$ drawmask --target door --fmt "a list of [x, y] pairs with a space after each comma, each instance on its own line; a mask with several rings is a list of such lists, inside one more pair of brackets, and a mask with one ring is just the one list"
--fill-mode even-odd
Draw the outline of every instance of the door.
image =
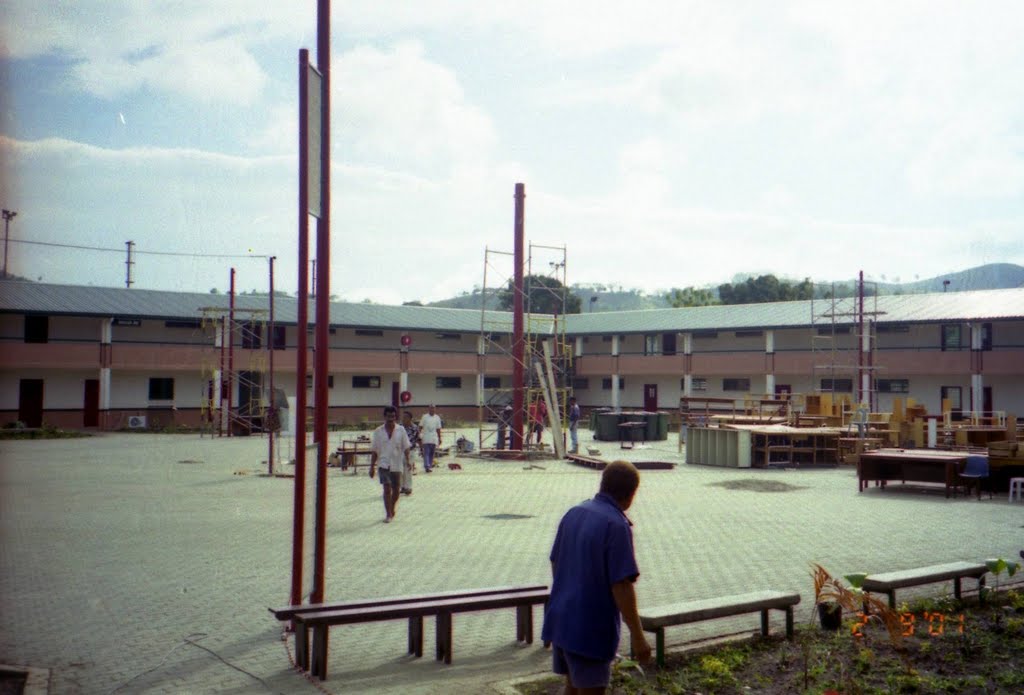
[[994, 413], [992, 387], [990, 386], [983, 386], [983, 390], [982, 399], [983, 417], [993, 418], [992, 424], [995, 424]]
[[658, 407], [657, 384], [644, 384], [644, 410], [648, 412], [657, 412]]
[[393, 380], [391, 388], [391, 405], [397, 408], [400, 407], [400, 394], [399, 390], [400, 386], [400, 382]]
[[958, 386], [942, 386], [940, 392], [941, 401], [948, 401], [952, 421], [960, 421], [962, 418], [962, 389]]
[[83, 427], [99, 427], [99, 379], [86, 379], [84, 383], [83, 422]]
[[21, 379], [19, 386], [19, 400], [18, 419], [28, 427], [41, 427], [43, 416], [43, 391], [44, 381], [40, 379]]

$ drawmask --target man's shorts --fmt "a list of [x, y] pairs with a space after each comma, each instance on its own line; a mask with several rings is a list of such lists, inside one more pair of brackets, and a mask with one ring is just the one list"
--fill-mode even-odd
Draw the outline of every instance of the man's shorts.
[[571, 652], [567, 652], [557, 645], [552, 644], [553, 664], [553, 672], [560, 675], [568, 675], [571, 683], [575, 688], [606, 688], [610, 682], [611, 668], [611, 661], [594, 660]]
[[381, 484], [385, 486], [389, 486], [393, 488], [400, 488], [401, 484], [401, 472], [393, 472], [389, 469], [379, 468], [379, 479]]

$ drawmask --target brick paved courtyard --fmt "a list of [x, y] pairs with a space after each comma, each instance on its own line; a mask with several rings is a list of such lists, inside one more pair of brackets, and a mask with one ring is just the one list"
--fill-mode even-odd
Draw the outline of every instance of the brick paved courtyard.
[[[268, 443], [263, 438], [203, 439], [193, 435], [117, 434], [74, 440], [0, 442], [0, 663], [49, 669], [52, 693], [314, 693], [316, 688], [291, 669], [280, 627], [265, 609], [288, 603], [292, 480], [261, 476]], [[834, 572], [890, 570], [954, 560], [1016, 555], [1024, 543], [1024, 505], [1004, 500], [945, 499], [942, 492], [895, 488], [858, 493], [853, 469], [742, 471], [680, 465], [673, 470], [646, 472], [632, 511], [641, 574], [637, 594], [644, 605], [771, 587], [801, 591], [798, 621], [811, 619], [809, 562], [820, 562]], [[549, 581], [547, 554], [560, 514], [596, 491], [598, 473], [560, 461], [496, 462], [463, 457], [461, 470], [416, 476], [413, 496], [400, 500], [396, 523], [384, 525], [379, 485], [366, 476], [330, 471], [327, 599], [361, 598], [447, 589]], [[432, 660], [433, 621], [428, 619], [425, 658], [405, 657], [405, 624], [399, 621], [332, 630], [328, 690], [355, 693], [488, 693], [510, 679], [547, 670], [549, 655], [538, 646], [515, 645], [513, 611], [455, 617], [454, 663], [447, 667]], [[605, 458], [681, 461], [673, 434], [669, 441], [622, 453], [614, 443], [596, 443]], [[675, 641], [756, 628], [756, 615], [677, 631]], [[760, 492], [723, 488], [720, 483], [745, 479], [782, 482], [796, 488], [785, 492]]]

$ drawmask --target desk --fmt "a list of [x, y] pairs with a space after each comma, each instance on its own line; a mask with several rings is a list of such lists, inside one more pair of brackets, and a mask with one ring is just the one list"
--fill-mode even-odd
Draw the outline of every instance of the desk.
[[[625, 449], [630, 449], [634, 448], [636, 441], [636, 433], [640, 432], [640, 441], [644, 442], [644, 435], [646, 428], [646, 422], [642, 421], [626, 421], [618, 424], [620, 444], [620, 448]], [[629, 444], [627, 447], [627, 440]]]
[[358, 457], [363, 456], [370, 457], [372, 454], [371, 442], [364, 440], [355, 440], [343, 439], [338, 450], [340, 457], [340, 465], [342, 472], [352, 466], [354, 476], [358, 473]]
[[871, 480], [880, 481], [883, 487], [888, 480], [944, 483], [946, 496], [950, 497], [950, 488], [956, 486], [958, 474], [965, 464], [968, 456], [967, 452], [944, 451], [921, 449], [908, 450], [900, 449], [880, 449], [860, 454], [858, 465], [859, 492], [863, 492]]

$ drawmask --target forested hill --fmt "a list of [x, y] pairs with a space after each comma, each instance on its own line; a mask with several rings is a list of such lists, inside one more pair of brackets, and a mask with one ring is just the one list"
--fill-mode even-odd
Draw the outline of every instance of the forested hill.
[[[879, 294], [914, 294], [947, 291], [953, 292], [974, 290], [1011, 288], [1024, 286], [1024, 267], [1015, 264], [1001, 263], [980, 266], [936, 277], [908, 282], [901, 282], [899, 278], [882, 278], [872, 284], [878, 288]], [[569, 289], [581, 299], [581, 311], [614, 311], [665, 308], [672, 306], [667, 297], [673, 287], [660, 293], [649, 293], [615, 284], [572, 284]], [[430, 306], [480, 309], [481, 297], [481, 288], [475, 288], [456, 297], [426, 304]], [[491, 289], [488, 293], [488, 308], [498, 308], [497, 293]], [[724, 282], [699, 288], [708, 291], [717, 299], [719, 284], [729, 284]], [[744, 282], [751, 274], [737, 274], [729, 283], [736, 284]], [[835, 280], [836, 287], [852, 287], [855, 280]], [[818, 284], [819, 291], [832, 283]], [[801, 280], [789, 280], [794, 285]]]

